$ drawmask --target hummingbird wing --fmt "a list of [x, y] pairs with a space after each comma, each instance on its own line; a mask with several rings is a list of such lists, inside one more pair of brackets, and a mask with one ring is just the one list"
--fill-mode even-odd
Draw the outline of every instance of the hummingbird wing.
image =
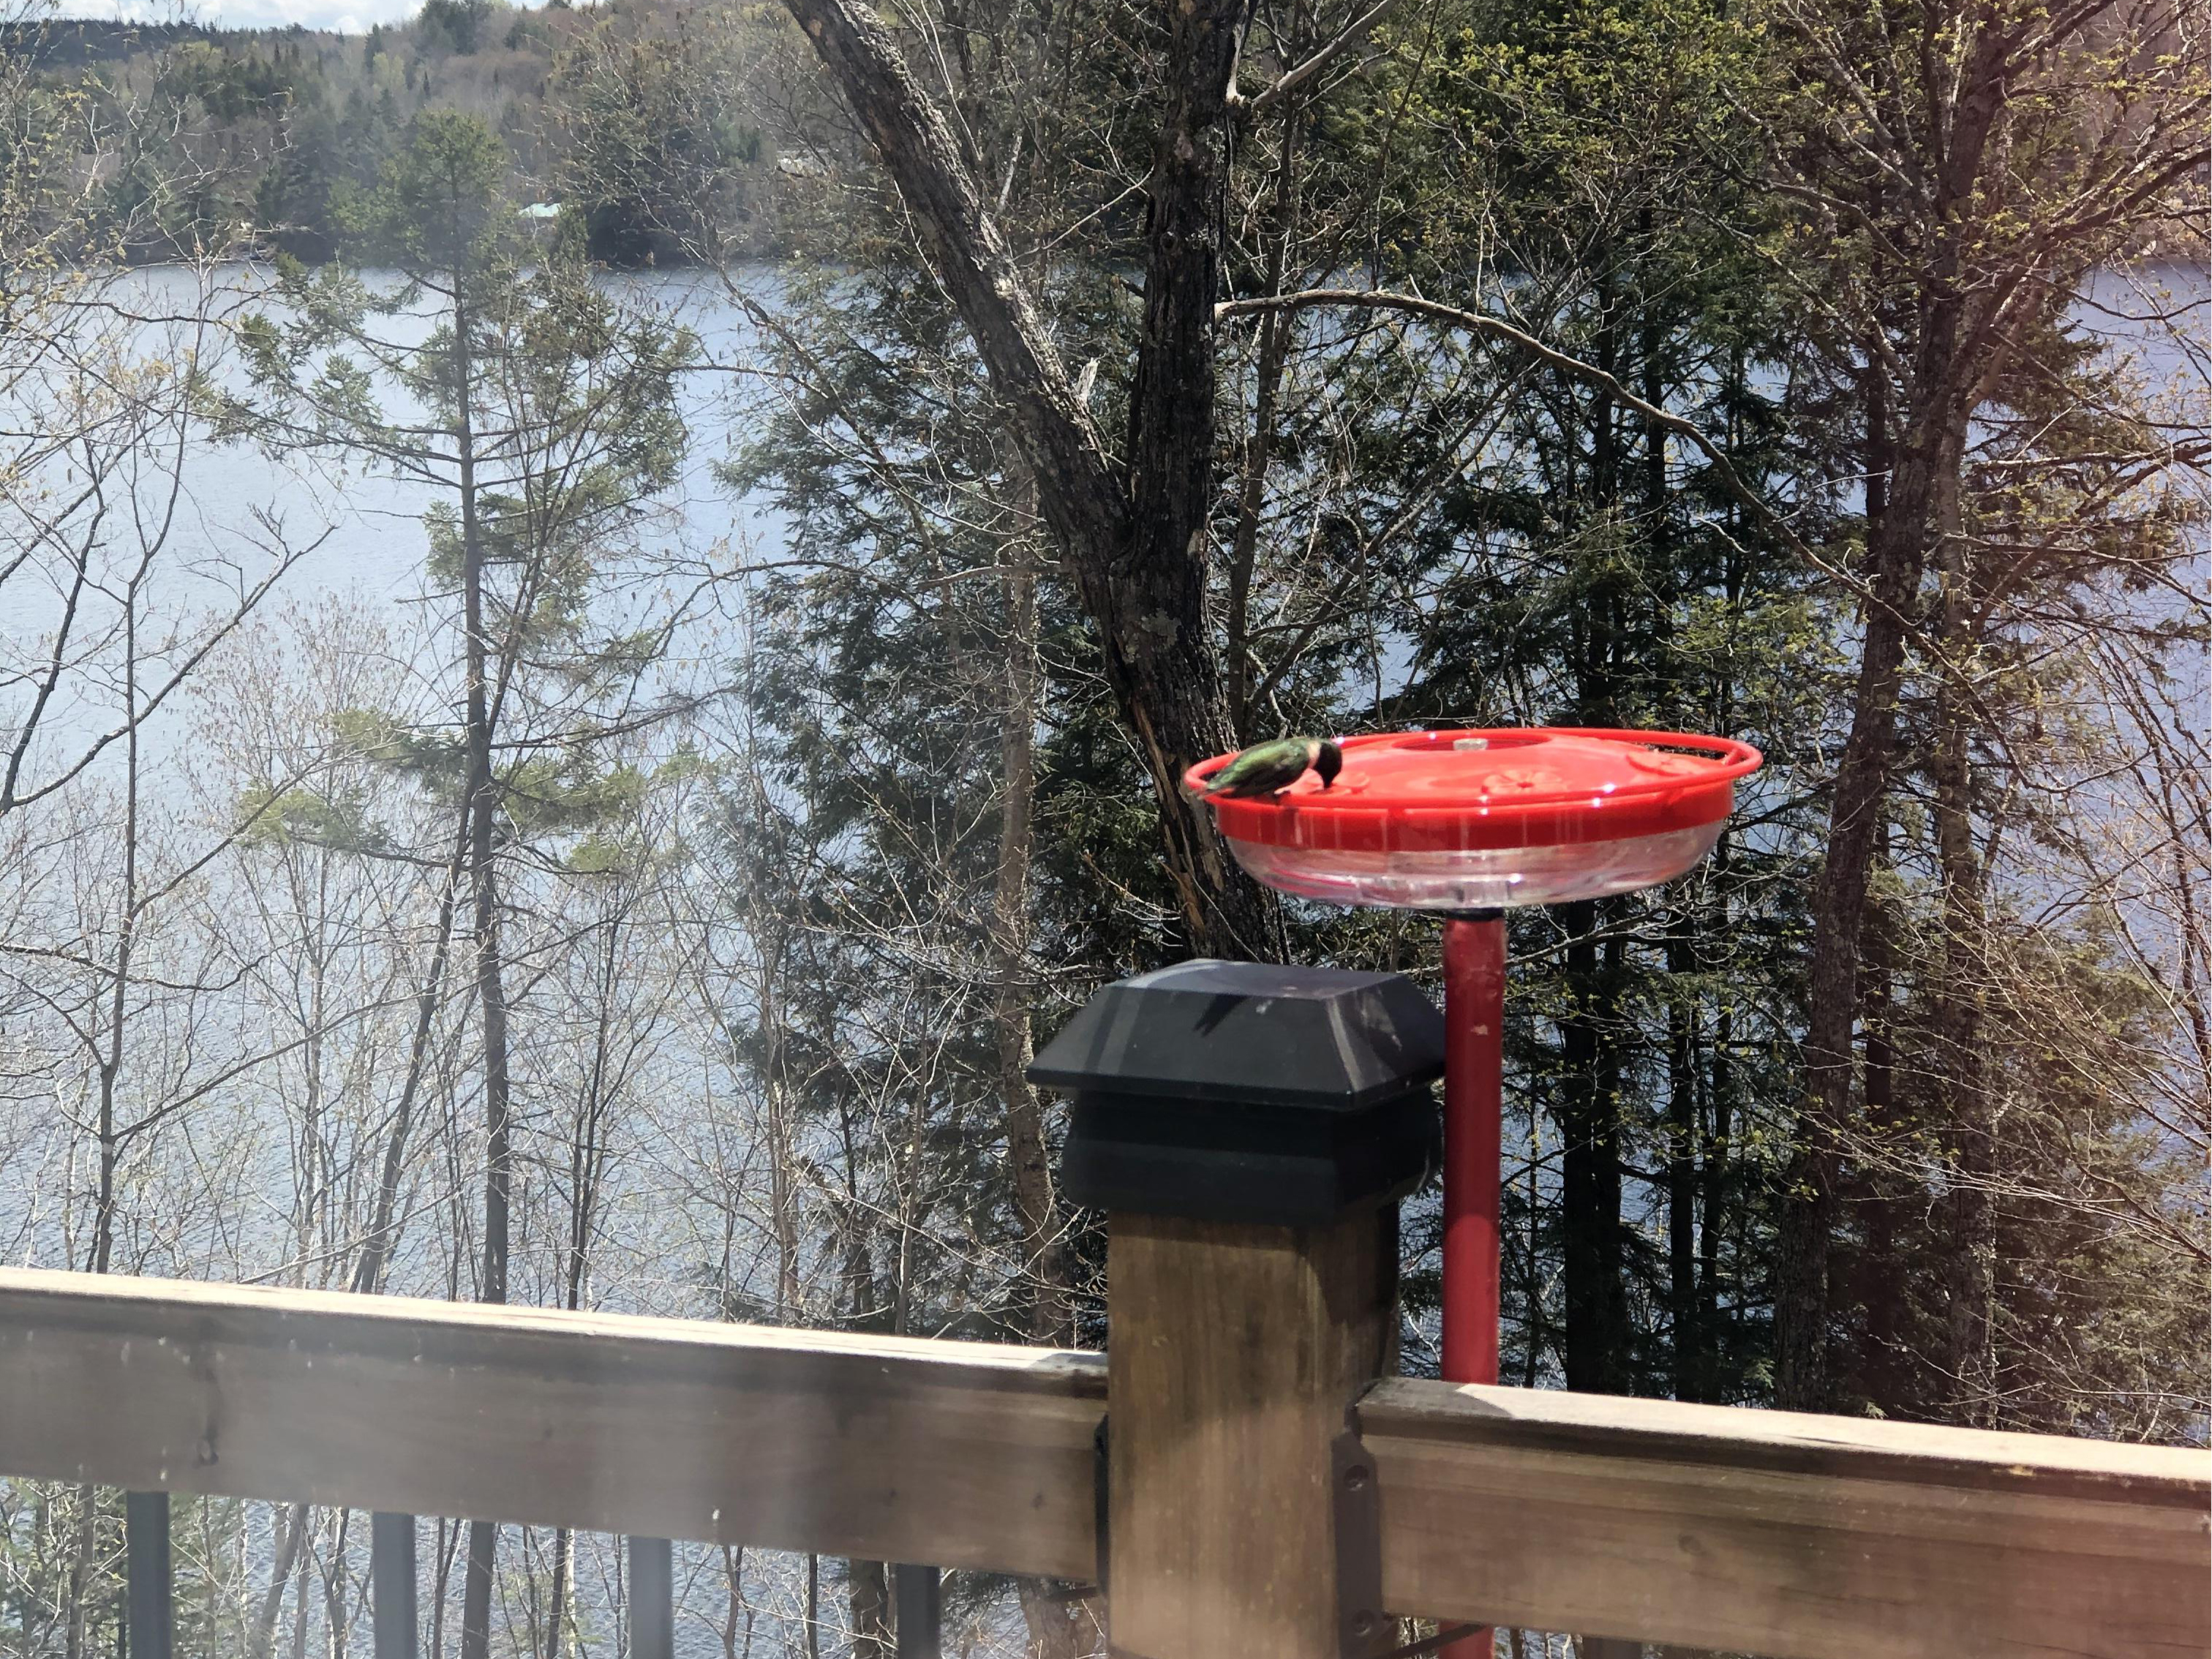
[[1244, 796], [1272, 793], [1296, 781], [1310, 766], [1312, 754], [1312, 739], [1290, 737], [1247, 748], [1206, 781], [1205, 795]]

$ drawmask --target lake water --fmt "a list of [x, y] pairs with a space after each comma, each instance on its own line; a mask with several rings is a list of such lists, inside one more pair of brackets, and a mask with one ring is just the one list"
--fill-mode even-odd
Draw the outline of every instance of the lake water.
[[[176, 662], [197, 622], [223, 613], [289, 550], [300, 556], [262, 606], [262, 615], [317, 611], [337, 600], [390, 618], [398, 634], [420, 641], [439, 637], [424, 630], [452, 609], [448, 599], [427, 613], [425, 514], [444, 493], [429, 485], [316, 458], [275, 459], [252, 444], [191, 443], [172, 499], [162, 443], [148, 442], [135, 477], [111, 471], [99, 580], [79, 607], [78, 637], [93, 637], [120, 618], [120, 586], [147, 544], [161, 542], [143, 595], [142, 639], [155, 638], [154, 657]], [[678, 315], [700, 337], [701, 365], [681, 380], [678, 403], [692, 438], [678, 481], [658, 499], [643, 537], [648, 548], [726, 571], [781, 544], [784, 521], [769, 502], [731, 493], [713, 471], [750, 437], [757, 416], [757, 382], [747, 376], [756, 332], [732, 287], [774, 305], [784, 286], [775, 270], [761, 266], [721, 277], [702, 271], [617, 274], [605, 280], [624, 300]], [[271, 279], [266, 270], [238, 264], [209, 272], [161, 267], [119, 273], [103, 283], [99, 296], [110, 313], [149, 319], [127, 330], [126, 356], [175, 362], [192, 351], [234, 388], [244, 383], [219, 334], [182, 321], [203, 312], [228, 319], [265, 304]], [[76, 675], [67, 680], [43, 719], [48, 773], [91, 737], [116, 729], [121, 702], [111, 675]], [[65, 599], [58, 580], [41, 582], [27, 569], [13, 576], [0, 598], [0, 646], [10, 668], [41, 660]], [[0, 392], [0, 427], [20, 436], [54, 427], [37, 400], [52, 387], [21, 384]], [[714, 625], [681, 629], [655, 677], [666, 684], [724, 647]], [[55, 500], [74, 494], [86, 473], [76, 456], [51, 459], [34, 479]], [[174, 747], [181, 708], [170, 708], [149, 725], [149, 752], [159, 757]], [[392, 320], [396, 337], [426, 335], [432, 321], [427, 312]], [[21, 684], [0, 687], [6, 716], [18, 714]], [[615, 596], [615, 608], [648, 602], [641, 595]], [[26, 542], [19, 515], [5, 539]], [[179, 630], [165, 652], [160, 635]]]
[[[301, 531], [325, 528], [328, 535], [301, 574], [301, 588], [349, 592], [370, 599], [396, 603], [416, 597], [428, 542], [421, 519], [438, 493], [426, 487], [369, 473], [341, 479], [307, 469], [277, 469], [249, 446], [205, 448], [192, 462], [195, 494], [204, 502], [241, 506], [265, 499]], [[677, 315], [700, 337], [702, 363], [681, 383], [680, 406], [694, 438], [682, 478], [660, 503], [673, 517], [659, 533], [700, 548], [775, 545], [781, 538], [781, 518], [766, 503], [734, 497], [714, 479], [711, 468], [748, 435], [740, 403], [744, 371], [750, 364], [757, 335], [748, 315], [712, 272], [615, 273], [604, 279], [611, 292]], [[195, 279], [190, 272], [155, 270], [135, 274], [149, 311], [188, 300]], [[773, 304], [784, 286], [772, 269], [763, 267], [734, 272], [730, 282], [759, 301]], [[260, 273], [241, 267], [225, 274], [234, 293], [251, 297], [262, 290]]]
[[[314, 463], [276, 464], [250, 445], [199, 446], [191, 451], [183, 477], [183, 506], [164, 556], [166, 597], [179, 606], [219, 605], [244, 574], [250, 580], [273, 532], [292, 546], [313, 547], [283, 581], [282, 594], [295, 605], [342, 595], [374, 608], [404, 608], [424, 598], [423, 568], [428, 542], [422, 519], [437, 495], [430, 488], [368, 471], [342, 472]], [[746, 374], [757, 345], [754, 324], [730, 293], [732, 287], [771, 307], [778, 303], [784, 284], [773, 267], [738, 269], [728, 279], [697, 270], [610, 274], [607, 286], [628, 299], [677, 313], [701, 338], [702, 365], [683, 381], [680, 404], [693, 438], [681, 479], [658, 505], [653, 540], [726, 568], [778, 553], [786, 526], [771, 502], [733, 494], [714, 478], [714, 467], [748, 440], [758, 413], [761, 386]], [[2212, 342], [2206, 272], [2200, 268], [2174, 265], [2101, 273], [2086, 289], [2079, 314], [2085, 326], [2108, 336], [2145, 379], [2194, 393], [2200, 419], [2212, 380]], [[157, 267], [121, 275], [111, 296], [118, 307], [150, 316], [189, 314], [197, 305], [202, 273]], [[21, 582], [11, 584], [0, 629], [20, 653], [52, 625], [51, 596], [25, 595]], [[267, 272], [241, 264], [211, 273], [219, 314], [252, 307], [266, 291]], [[76, 729], [98, 726], [108, 713], [97, 697], [64, 716]], [[678, 636], [675, 655], [714, 649], [710, 638]], [[161, 327], [143, 331], [149, 353], [173, 346]]]

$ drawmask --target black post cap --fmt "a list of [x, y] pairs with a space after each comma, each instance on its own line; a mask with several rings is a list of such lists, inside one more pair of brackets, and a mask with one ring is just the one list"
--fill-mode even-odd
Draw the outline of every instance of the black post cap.
[[1074, 1202], [1111, 1210], [1285, 1225], [1326, 1224], [1354, 1208], [1392, 1200], [1414, 1188], [1437, 1161], [1440, 1132], [1429, 1084], [1443, 1068], [1443, 1017], [1417, 987], [1401, 975], [1200, 959], [1107, 986], [1070, 1020], [1028, 1069], [1031, 1081], [1077, 1094], [1062, 1164], [1062, 1188]]

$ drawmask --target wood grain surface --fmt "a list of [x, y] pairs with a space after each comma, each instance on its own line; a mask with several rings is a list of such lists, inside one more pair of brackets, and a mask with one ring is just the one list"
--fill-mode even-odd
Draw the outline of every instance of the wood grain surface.
[[[1288, 1659], [1334, 1651], [1334, 1546], [1326, 1449], [1347, 1401], [1380, 1476], [1384, 1601], [1395, 1611], [1802, 1659], [2026, 1655], [2200, 1659], [2212, 1646], [2212, 1453], [1402, 1379], [1367, 1386], [1389, 1341], [1384, 1246], [1370, 1231], [1300, 1233], [1116, 1219], [1113, 1235], [1115, 1644], [1147, 1659], [1245, 1652]], [[0, 1474], [508, 1521], [1085, 1579], [1095, 1569], [1092, 1435], [1107, 1396], [1108, 1362], [1097, 1354], [0, 1268]]]
[[1346, 1431], [1347, 1407], [1382, 1367], [1395, 1331], [1395, 1218], [1369, 1212], [1327, 1228], [1294, 1229], [1116, 1214], [1109, 1218], [1110, 1636], [1114, 1654], [1137, 1659], [1336, 1659], [1339, 1641], [1330, 1443]]
[[1014, 1347], [0, 1268], [0, 1472], [110, 1485], [510, 1521], [946, 1565], [1087, 1578], [1095, 1566], [1094, 1438], [1106, 1383], [1100, 1356]]
[[1356, 1413], [1382, 1484], [1385, 1601], [1399, 1610], [1800, 1659], [2105, 1655], [2203, 1659], [2212, 1632], [2212, 1453], [1520, 1389], [1388, 1380], [1366, 1395]]

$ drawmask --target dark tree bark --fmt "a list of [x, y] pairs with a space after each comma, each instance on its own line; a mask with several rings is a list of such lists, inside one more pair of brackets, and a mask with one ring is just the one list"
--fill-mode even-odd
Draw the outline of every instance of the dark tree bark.
[[1942, 127], [1926, 207], [1905, 207], [1926, 233], [1920, 269], [1914, 272], [1911, 348], [1898, 398], [1902, 417], [1886, 501], [1868, 530], [1869, 599], [1850, 729], [1834, 781], [1826, 855], [1813, 900], [1806, 1095], [1778, 1243], [1776, 1279], [1775, 1397], [1784, 1409], [1817, 1410], [1829, 1403], [1830, 1259], [1837, 1217], [1840, 1139], [1850, 1121], [1863, 929], [1877, 831], [1892, 774], [1898, 704], [1918, 589], [1948, 527], [1955, 528], [1957, 494], [1971, 412], [2003, 345], [1986, 337], [2006, 300], [1984, 293], [1971, 296], [1964, 281], [1985, 154], [2006, 103], [2006, 72], [2013, 40], [1984, 7], [1967, 20], [1967, 44], [1954, 82], [1927, 88]]
[[[1258, 319], [1259, 350], [1255, 371], [1252, 427], [1243, 447], [1242, 477], [1229, 559], [1225, 642], [1227, 702], [1238, 744], [1254, 740], [1251, 619], [1251, 596], [1267, 473], [1276, 438], [1279, 400], [1293, 335], [1294, 314], [1285, 310], [1265, 313]], [[1273, 185], [1267, 272], [1267, 293], [1281, 295], [1290, 273], [1290, 249], [1297, 234], [1302, 203], [1303, 173], [1300, 167], [1301, 112], [1293, 106], [1285, 118]]]
[[[1984, 1056], [1984, 878], [1972, 818], [1972, 779], [1968, 708], [1956, 687], [1947, 682], [1936, 697], [1935, 830], [1942, 885], [1942, 952], [1933, 1008], [1951, 1181], [1946, 1200], [1947, 1368], [1952, 1403], [1945, 1419], [1995, 1428], [1996, 1383], [1992, 1313], [1996, 1297], [1996, 1217], [1994, 1198], [1996, 1123]], [[1963, 540], [1947, 535], [1943, 561], [1943, 639], [1954, 659], [1963, 660], [1972, 650]]]
[[1897, 704], [1904, 669], [1906, 614], [1925, 566], [1924, 515], [1933, 454], [1923, 454], [1900, 466], [1893, 509], [1872, 544], [1874, 604], [1869, 605], [1850, 730], [1834, 783], [1826, 855], [1812, 906], [1813, 943], [1806, 1054], [1807, 1090], [1798, 1140], [1790, 1167], [1776, 1260], [1775, 1402], [1785, 1409], [1819, 1410], [1829, 1403], [1830, 1259], [1837, 1216], [1839, 1138], [1850, 1117], [1863, 923], [1876, 831], [1891, 775]]
[[1834, 780], [1825, 859], [1814, 896], [1806, 1063], [1808, 1085], [1798, 1147], [1792, 1158], [1777, 1266], [1775, 1399], [1785, 1409], [1815, 1410], [1829, 1403], [1830, 1255], [1835, 1230], [1840, 1140], [1850, 1123], [1854, 1075], [1854, 1037], [1869, 881], [1894, 760], [1897, 710], [1921, 585], [1956, 515], [1960, 474], [1981, 365], [1966, 360], [1959, 348], [1968, 319], [1957, 282], [1964, 192], [1950, 206], [1954, 243], [1923, 282], [1905, 404], [1906, 415], [1882, 512], [1869, 532], [1869, 595], [1850, 728]]
[[[1667, 1158], [1668, 1293], [1672, 1332], [1673, 1385], [1676, 1399], [1692, 1401], [1705, 1398], [1708, 1368], [1704, 1357], [1705, 1328], [1700, 1316], [1696, 1225], [1701, 1116], [1696, 1057], [1703, 1045], [1698, 1006], [1691, 996], [1678, 993], [1669, 1007], [1668, 1144]], [[1692, 963], [1694, 945], [1686, 914], [1671, 932], [1668, 947], [1669, 975], [1686, 977]]]
[[1035, 732], [1040, 690], [1038, 577], [1029, 538], [1018, 537], [1010, 547], [1002, 588], [1007, 618], [1004, 705], [1000, 720], [1003, 781], [991, 927], [993, 1012], [999, 1081], [1006, 1118], [1006, 1153], [1023, 1238], [1019, 1319], [1028, 1340], [1049, 1346], [1069, 1340], [1066, 1273], [1058, 1240], [1054, 1188], [1042, 1103], [1025, 1076], [1033, 1054], [1031, 978], [1028, 954], [1029, 897], [1034, 847]]
[[[1859, 1364], [1858, 1391], [1887, 1417], [1901, 1418], [1911, 1413], [1906, 1376], [1900, 1363], [1907, 1344], [1906, 1272], [1899, 1259], [1900, 1200], [1895, 1179], [1877, 1167], [1864, 1178], [1857, 1201], [1863, 1218], [1858, 1300], [1864, 1311], [1865, 1330]], [[1862, 1019], [1864, 1028], [1864, 1109], [1866, 1133], [1877, 1144], [1898, 1133], [1897, 1064], [1892, 1010], [1896, 957], [1896, 919], [1887, 904], [1871, 901], [1863, 933]], [[1878, 836], [1878, 868], [1892, 866], [1887, 823]]]
[[1620, 1054], [1612, 1027], [1620, 940], [1597, 943], [1600, 908], [1585, 902], [1562, 907], [1564, 923], [1571, 935], [1566, 964], [1575, 1004], [1562, 1022], [1563, 1086], [1557, 1114], [1563, 1139], [1561, 1212], [1565, 1314], [1565, 1373], [1570, 1389], [1618, 1395], [1630, 1391], [1629, 1349], [1620, 1212], [1622, 1185], [1620, 1134]]
[[946, 125], [906, 66], [896, 40], [872, 9], [849, 0], [786, 0], [885, 163], [916, 225], [925, 256], [964, 321], [1036, 479], [1040, 510], [1062, 550], [1068, 575], [1098, 635], [1108, 684], [1146, 763], [1159, 811], [1167, 865], [1191, 945], [1207, 954], [1247, 955], [1265, 945], [1268, 908], [1227, 856], [1204, 811], [1184, 798], [1179, 779], [1188, 764], [1231, 745], [1234, 732], [1208, 625], [1206, 528], [1213, 495], [1216, 301], [1219, 298], [1224, 126], [1248, 0], [1201, 0], [1173, 13], [1158, 153], [1150, 183], [1146, 307], [1124, 456], [1110, 458], [1053, 344], [1019, 266], [998, 231]]
[[1732, 1208], [1731, 1152], [1735, 1076], [1732, 1056], [1735, 1035], [1733, 1010], [1724, 1003], [1716, 1016], [1710, 1082], [1711, 1111], [1705, 1131], [1704, 1163], [1700, 1174], [1698, 1300], [1698, 1320], [1709, 1370], [1709, 1397], [1719, 1400], [1726, 1338], [1720, 1306], [1721, 1247]]
[[[1561, 1043], [1565, 1084], [1557, 1115], [1563, 1141], [1561, 1207], [1565, 1374], [1570, 1389], [1613, 1395], [1632, 1392], [1621, 1205], [1620, 996], [1622, 939], [1600, 939], [1611, 906], [1585, 902], [1560, 907], [1567, 935], [1566, 976], [1571, 1003], [1562, 1022]], [[1601, 514], [1631, 506], [1622, 498], [1633, 485], [1620, 428], [1621, 404], [1610, 390], [1623, 353], [1612, 273], [1600, 270], [1593, 284], [1594, 308], [1600, 320], [1593, 359], [1606, 383], [1595, 387], [1589, 406], [1589, 455], [1585, 486], [1591, 511]], [[1616, 576], [1595, 579], [1574, 624], [1577, 721], [1594, 728], [1616, 726], [1626, 635], [1622, 592]]]
[[[483, 596], [483, 557], [476, 494], [474, 434], [471, 414], [473, 380], [469, 352], [471, 319], [464, 299], [465, 276], [453, 272], [456, 428], [465, 617], [466, 791], [473, 930], [483, 1070], [487, 1134], [480, 1300], [497, 1304], [507, 1301], [512, 1150], [508, 1047], [494, 842], [498, 796], [492, 768], [492, 720]], [[461, 1659], [487, 1659], [497, 1528], [490, 1521], [471, 1521], [464, 1587]]]
[[848, 1563], [848, 1595], [852, 1659], [888, 1659], [892, 1650], [888, 1608], [888, 1571], [884, 1563], [854, 1559]]

